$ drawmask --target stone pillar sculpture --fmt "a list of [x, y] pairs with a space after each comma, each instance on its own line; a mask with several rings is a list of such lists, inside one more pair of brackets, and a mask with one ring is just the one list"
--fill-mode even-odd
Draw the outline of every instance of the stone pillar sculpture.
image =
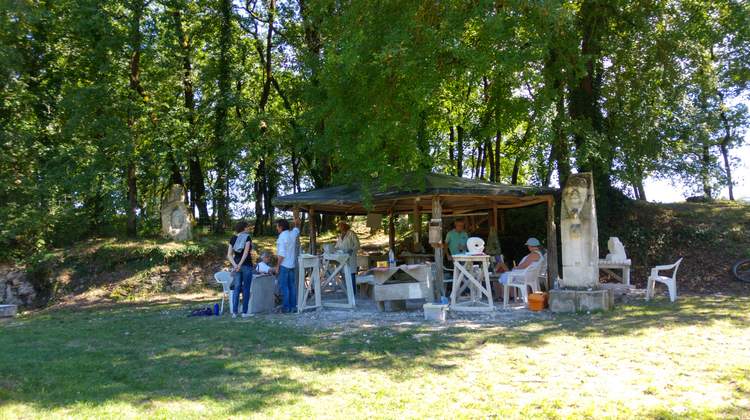
[[162, 203], [161, 216], [162, 234], [166, 237], [178, 241], [192, 240], [192, 227], [191, 223], [192, 219], [188, 209], [182, 200], [184, 192], [182, 185], [176, 184], [172, 185], [169, 193]]
[[591, 172], [570, 175], [562, 193], [561, 220], [561, 236], [563, 271], [560, 286], [564, 288], [582, 289], [595, 287], [598, 283], [598, 263], [599, 257], [597, 224], [593, 180]]

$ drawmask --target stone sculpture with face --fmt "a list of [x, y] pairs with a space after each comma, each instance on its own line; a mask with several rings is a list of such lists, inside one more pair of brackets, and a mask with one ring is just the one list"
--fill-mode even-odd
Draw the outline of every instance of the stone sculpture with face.
[[563, 269], [563, 277], [560, 281], [561, 286], [565, 287], [582, 288], [594, 287], [598, 282], [598, 245], [595, 206], [592, 177], [591, 173], [583, 173], [570, 176], [563, 190], [562, 198], [561, 229]]
[[181, 185], [173, 185], [162, 203], [161, 213], [162, 225], [162, 234], [166, 237], [178, 241], [191, 240], [192, 236], [189, 210], [182, 200], [184, 190]]

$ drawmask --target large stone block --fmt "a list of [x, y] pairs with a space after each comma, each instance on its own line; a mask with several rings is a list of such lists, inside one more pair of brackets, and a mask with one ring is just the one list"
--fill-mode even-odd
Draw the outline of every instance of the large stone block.
[[550, 310], [557, 313], [608, 310], [614, 308], [614, 294], [612, 290], [605, 289], [589, 290], [576, 290], [554, 289], [549, 292], [549, 302]]
[[7, 317], [12, 317], [16, 315], [17, 311], [17, 305], [7, 304], [2, 304], [4, 305], [0, 305], [0, 318]]
[[576, 310], [576, 299], [577, 301], [576, 291], [569, 290], [552, 289], [549, 293], [549, 307], [550, 311], [558, 313], [575, 312]]
[[581, 291], [577, 292], [577, 311], [586, 311], [609, 310], [614, 307], [614, 295], [612, 290], [593, 290], [591, 291]]
[[262, 313], [274, 311], [275, 306], [274, 298], [275, 284], [275, 277], [271, 275], [255, 275], [251, 284], [251, 289], [249, 311], [252, 313]]

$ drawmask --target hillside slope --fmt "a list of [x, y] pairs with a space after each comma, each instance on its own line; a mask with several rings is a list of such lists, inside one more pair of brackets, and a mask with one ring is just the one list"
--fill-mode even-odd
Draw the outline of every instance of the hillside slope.
[[750, 291], [750, 285], [735, 281], [730, 272], [732, 264], [739, 259], [750, 257], [750, 205], [730, 202], [711, 203], [687, 203], [669, 204], [635, 203], [625, 211], [622, 220], [612, 221], [600, 227], [600, 235], [605, 242], [608, 236], [620, 236], [635, 267], [633, 281], [639, 287], [645, 287], [645, 281], [652, 266], [671, 263], [681, 257], [685, 257], [678, 274], [678, 287], [681, 293], [725, 293], [735, 295], [747, 295]]
[[[212, 274], [225, 267], [225, 237], [206, 237], [199, 240], [185, 243], [145, 240], [92, 239], [67, 249], [60, 249], [36, 258], [27, 264], [25, 277], [37, 292], [32, 306], [140, 299], [149, 299], [161, 294], [184, 293], [203, 293], [209, 288], [214, 288]], [[632, 282], [639, 287], [645, 287], [645, 280], [652, 265], [671, 263], [681, 257], [685, 257], [678, 276], [680, 293], [704, 294], [719, 293], [750, 296], [750, 285], [734, 281], [729, 271], [732, 264], [740, 258], [750, 257], [750, 205], [724, 202], [710, 204], [694, 203], [668, 204], [630, 203], [616, 220], [600, 222], [600, 243], [605, 244], [608, 236], [619, 236], [633, 262]], [[363, 246], [371, 249], [387, 246], [387, 237], [381, 232], [371, 236], [357, 225]], [[273, 249], [275, 237], [254, 238], [257, 250]], [[331, 234], [322, 236], [320, 243], [333, 240]]]

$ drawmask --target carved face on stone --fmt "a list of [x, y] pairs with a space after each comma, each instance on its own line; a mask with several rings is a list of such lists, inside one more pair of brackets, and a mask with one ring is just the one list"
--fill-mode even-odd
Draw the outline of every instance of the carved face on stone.
[[569, 181], [564, 191], [564, 200], [569, 213], [574, 216], [578, 216], [586, 203], [588, 196], [588, 183], [585, 178], [572, 177]]
[[169, 195], [167, 199], [168, 202], [177, 202], [181, 201], [183, 192], [183, 190], [181, 186], [176, 184], [171, 187]]
[[170, 220], [170, 224], [173, 229], [182, 229], [187, 221], [186, 216], [184, 212], [179, 209], [174, 209], [171, 214]]

